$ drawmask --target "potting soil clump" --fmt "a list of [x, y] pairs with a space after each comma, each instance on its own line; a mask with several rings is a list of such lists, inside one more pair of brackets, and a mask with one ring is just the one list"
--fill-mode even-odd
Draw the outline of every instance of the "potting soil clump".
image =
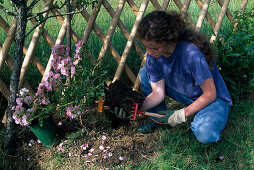
[[110, 110], [114, 110], [115, 107], [122, 108], [127, 114], [127, 116], [129, 116], [133, 113], [130, 112], [133, 111], [134, 103], [138, 103], [139, 108], [141, 107], [145, 99], [145, 97], [141, 94], [137, 92], [126, 86], [118, 80], [117, 80], [113, 83], [112, 83], [106, 88], [105, 93], [105, 98], [104, 105], [109, 107]]

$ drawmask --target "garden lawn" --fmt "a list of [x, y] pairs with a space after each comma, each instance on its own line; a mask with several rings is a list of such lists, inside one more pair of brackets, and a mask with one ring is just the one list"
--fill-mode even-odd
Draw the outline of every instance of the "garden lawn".
[[[119, 169], [253, 169], [254, 161], [254, 141], [253, 126], [254, 113], [253, 94], [249, 99], [241, 102], [233, 107], [226, 127], [222, 134], [223, 138], [218, 143], [206, 145], [199, 143], [192, 134], [189, 128], [190, 121], [183, 125], [174, 128], [160, 129], [150, 134], [145, 134], [136, 133], [135, 128], [148, 120], [144, 117], [138, 117], [137, 121], [132, 121], [116, 118], [106, 110], [98, 115], [97, 109], [88, 109], [82, 120], [77, 120], [83, 122], [85, 128], [75, 127], [78, 122], [73, 122], [68, 125], [63, 122], [64, 126], [59, 128], [66, 131], [66, 137], [62, 143], [55, 147], [47, 148], [38, 143], [36, 137], [27, 129], [21, 131], [19, 135], [18, 144], [17, 155], [13, 157], [5, 154], [0, 149], [0, 164], [2, 169], [98, 169], [102, 168]], [[168, 108], [175, 109], [183, 106], [172, 101]], [[3, 130], [1, 136], [1, 144], [3, 141]]]

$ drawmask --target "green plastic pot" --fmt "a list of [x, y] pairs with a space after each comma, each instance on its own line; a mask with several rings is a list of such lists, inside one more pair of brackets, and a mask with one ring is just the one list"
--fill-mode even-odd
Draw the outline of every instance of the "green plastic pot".
[[43, 121], [43, 126], [40, 126], [39, 123], [33, 123], [27, 127], [31, 128], [30, 129], [36, 136], [41, 142], [44, 146], [48, 147], [56, 145], [60, 143], [62, 137], [59, 132], [58, 128], [52, 116], [48, 117], [50, 118], [45, 119], [44, 123]]

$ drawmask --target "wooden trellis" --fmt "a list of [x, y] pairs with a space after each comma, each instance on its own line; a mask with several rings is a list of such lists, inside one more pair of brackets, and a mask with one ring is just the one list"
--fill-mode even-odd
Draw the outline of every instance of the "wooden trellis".
[[[199, 0], [192, 1], [197, 4], [201, 11], [197, 23], [192, 20], [188, 11], [191, 1], [191, 0], [185, 0], [183, 4], [180, 0], [174, 0], [170, 2], [170, 0], [164, 0], [161, 5], [157, 0], [143, 0], [139, 8], [133, 0], [119, 0], [116, 10], [114, 10], [108, 0], [99, 0], [97, 5], [92, 11], [90, 15], [86, 9], [80, 13], [87, 22], [87, 25], [82, 36], [83, 37], [78, 37], [74, 30], [71, 30], [71, 37], [76, 44], [80, 39], [84, 45], [86, 44], [92, 31], [92, 29], [103, 43], [98, 58], [99, 59], [103, 58], [108, 50], [118, 63], [118, 67], [115, 74], [114, 79], [119, 79], [124, 71], [133, 83], [133, 89], [136, 90], [139, 88], [140, 84], [138, 76], [133, 73], [126, 63], [127, 58], [132, 47], [134, 47], [136, 52], [142, 60], [140, 67], [144, 66], [145, 62], [145, 53], [139, 45], [135, 37], [139, 24], [144, 14], [149, 3], [151, 3], [157, 10], [167, 10], [170, 3], [175, 3], [175, 4], [181, 13], [182, 17], [186, 20], [189, 25], [199, 31], [203, 24], [205, 18], [214, 32], [210, 39], [211, 42], [215, 41], [218, 31], [219, 31], [225, 15], [232, 24], [233, 16], [228, 8], [229, 0], [214, 0], [212, 1], [220, 4], [221, 8], [219, 16], [216, 23], [208, 11], [211, 0], [207, 0], [203, 1]], [[27, 81], [26, 76], [28, 70], [31, 63], [33, 63], [42, 75], [42, 82], [44, 77], [51, 69], [52, 54], [49, 58], [46, 67], [44, 67], [37, 58], [34, 53], [39, 41], [40, 36], [42, 36], [51, 48], [56, 45], [62, 44], [64, 40], [66, 31], [66, 19], [62, 16], [58, 16], [56, 17], [61, 27], [57, 38], [55, 42], [53, 39], [44, 27], [45, 23], [40, 25], [34, 32], [29, 46], [24, 46], [23, 50], [25, 57], [22, 66], [20, 77], [19, 88], [25, 87], [30, 90], [30, 95], [33, 97], [35, 93]], [[10, 91], [1, 78], [1, 72], [5, 63], [12, 71], [12, 61], [9, 52], [12, 42], [13, 44], [16, 28], [16, 22], [14, 18], [11, 27], [0, 15], [0, 25], [7, 34], [7, 36], [2, 45], [0, 42], [0, 90], [5, 97], [8, 98]], [[96, 19], [100, 10], [101, 6], [103, 6], [112, 18], [111, 22], [106, 35], [104, 34], [96, 23]], [[127, 42], [122, 55], [120, 55], [111, 43], [113, 35], [117, 26], [118, 26], [127, 40]], [[129, 31], [120, 17], [125, 5], [128, 4], [136, 16], [135, 22], [131, 30]], [[45, 4], [45, 9], [49, 9], [51, 6], [54, 0], [43, 0]], [[54, 9], [44, 14], [44, 18], [50, 13], [57, 15], [62, 14], [56, 9]], [[245, 10], [248, 0], [243, 0], [240, 9], [241, 11]], [[36, 25], [38, 21], [31, 20], [32, 25]], [[77, 5], [74, 7], [81, 10], [81, 6]]]

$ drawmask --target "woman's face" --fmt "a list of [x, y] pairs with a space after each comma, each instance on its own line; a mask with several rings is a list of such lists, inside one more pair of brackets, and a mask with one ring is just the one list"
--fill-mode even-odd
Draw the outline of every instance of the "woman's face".
[[146, 49], [149, 54], [150, 55], [154, 57], [155, 58], [159, 58], [161, 56], [166, 57], [166, 58], [170, 56], [174, 50], [176, 45], [176, 43], [172, 43], [164, 44], [157, 43], [152, 41], [142, 40], [142, 42]]

